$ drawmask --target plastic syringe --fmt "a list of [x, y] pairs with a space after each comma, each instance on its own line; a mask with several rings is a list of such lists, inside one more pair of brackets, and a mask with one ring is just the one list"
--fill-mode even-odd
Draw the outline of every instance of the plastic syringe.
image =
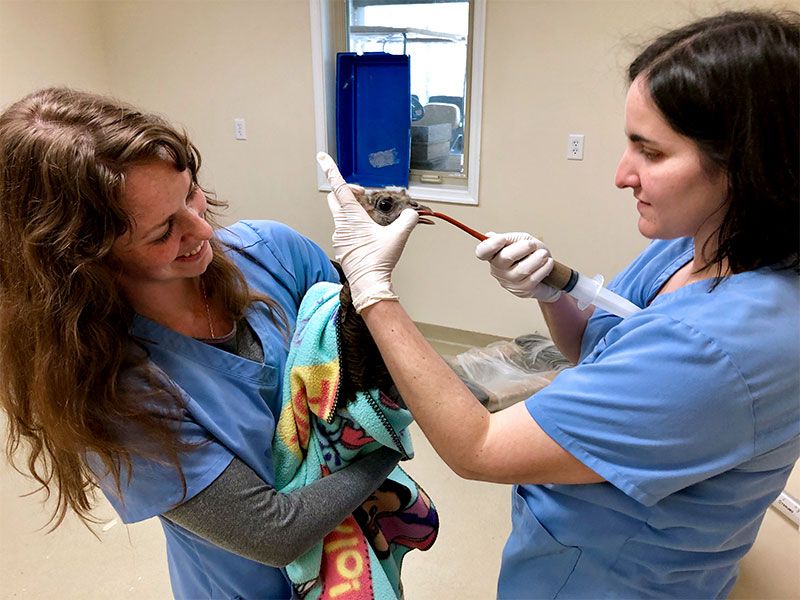
[[[577, 271], [555, 260], [554, 267], [550, 274], [542, 282], [564, 292], [575, 298], [579, 309], [583, 310], [591, 304], [623, 318], [638, 312], [642, 309], [621, 296], [603, 287], [604, 278], [600, 275], [590, 278], [581, 274]], [[428, 210], [420, 210], [419, 215], [438, 217], [454, 225], [479, 240], [484, 241], [488, 237], [445, 214]]]
[[579, 309], [583, 310], [591, 304], [623, 318], [639, 312], [641, 308], [619, 295], [603, 287], [604, 278], [600, 275], [590, 278], [567, 266], [555, 261], [553, 269], [543, 282], [565, 292], [575, 298]]

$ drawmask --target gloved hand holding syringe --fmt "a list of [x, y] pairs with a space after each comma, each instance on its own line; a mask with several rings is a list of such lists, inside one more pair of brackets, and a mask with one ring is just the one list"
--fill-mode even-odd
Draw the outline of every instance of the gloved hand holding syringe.
[[[556, 290], [565, 292], [577, 300], [579, 309], [583, 310], [591, 304], [624, 318], [642, 309], [626, 299], [603, 287], [603, 277], [600, 275], [590, 278], [581, 274], [577, 271], [557, 261], [553, 261], [553, 267], [549, 274], [540, 281]], [[441, 218], [460, 228], [479, 240], [484, 241], [490, 237], [474, 230], [454, 219], [441, 213], [421, 211], [419, 215], [426, 215]], [[527, 234], [518, 233], [504, 235], [509, 236], [516, 236], [516, 241], [522, 241], [527, 237], [533, 244], [539, 241]], [[479, 258], [490, 259], [491, 255]]]
[[[642, 310], [630, 301], [602, 287], [603, 277], [598, 275], [594, 278], [590, 278], [567, 266], [553, 260], [553, 268], [540, 282], [552, 288], [550, 298], [545, 299], [538, 295], [539, 300], [552, 301], [563, 291], [576, 299], [579, 309], [583, 310], [591, 304], [623, 318]], [[499, 253], [510, 243], [526, 242], [531, 245], [531, 250], [536, 252], [538, 248], [545, 251], [547, 260], [552, 260], [541, 242], [528, 234], [521, 233], [485, 235], [442, 213], [426, 210], [422, 210], [417, 212], [421, 216], [433, 216], [444, 220], [456, 226], [482, 242], [476, 252], [479, 258], [493, 262], [495, 254]], [[341, 177], [332, 160], [328, 155], [321, 153], [317, 158], [326, 174], [335, 169], [336, 176]], [[508, 281], [503, 281], [501, 276], [492, 272], [506, 288], [520, 296], [525, 295], [514, 290]], [[529, 282], [529, 286], [536, 288], [537, 282]], [[537, 294], [527, 294], [528, 297], [537, 297]]]
[[548, 303], [556, 301], [562, 293], [567, 293], [575, 299], [580, 310], [594, 305], [623, 318], [641, 310], [637, 305], [601, 286], [604, 278], [600, 275], [590, 278], [551, 258], [549, 251], [541, 241], [526, 233], [519, 232], [485, 235], [474, 232], [472, 236], [483, 240], [476, 249], [476, 257], [490, 262], [492, 274], [504, 288], [518, 296], [532, 298]]

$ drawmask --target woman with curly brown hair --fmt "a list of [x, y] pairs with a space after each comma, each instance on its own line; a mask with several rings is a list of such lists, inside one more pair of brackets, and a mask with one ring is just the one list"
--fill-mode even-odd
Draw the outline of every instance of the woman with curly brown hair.
[[69, 509], [91, 522], [92, 488], [99, 484], [126, 523], [158, 515], [164, 527], [173, 590], [176, 597], [291, 597], [292, 591], [282, 567], [299, 557], [361, 504], [395, 466], [400, 455], [389, 450], [377, 451], [350, 466], [288, 495], [274, 491], [271, 445], [280, 403], [288, 340], [305, 290], [320, 281], [339, 281], [336, 272], [320, 248], [284, 225], [269, 221], [244, 221], [219, 230], [211, 213], [225, 205], [202, 189], [198, 181], [200, 154], [185, 134], [161, 118], [106, 97], [64, 88], [36, 91], [0, 113], [0, 397], [9, 422], [8, 454], [13, 458], [27, 444], [27, 469], [46, 490], [57, 494], [56, 527]]

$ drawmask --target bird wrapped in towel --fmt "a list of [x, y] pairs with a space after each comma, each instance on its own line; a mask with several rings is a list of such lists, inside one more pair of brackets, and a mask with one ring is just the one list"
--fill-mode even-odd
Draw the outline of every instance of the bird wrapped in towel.
[[[413, 454], [409, 429], [412, 416], [399, 399], [390, 376], [364, 322], [354, 309], [345, 277], [342, 285], [322, 281], [310, 287], [301, 301], [288, 355], [283, 387], [282, 406], [273, 441], [273, 457], [276, 490], [286, 493], [324, 477], [382, 446], [392, 449], [409, 459]], [[398, 465], [358, 509], [313, 547], [285, 568], [297, 596], [306, 600], [402, 600], [401, 566], [405, 554], [411, 550], [428, 550], [438, 534], [438, 516], [433, 503], [421, 487]], [[406, 208], [426, 209], [402, 192], [369, 192], [355, 187], [354, 192], [375, 221], [381, 224], [392, 222]]]

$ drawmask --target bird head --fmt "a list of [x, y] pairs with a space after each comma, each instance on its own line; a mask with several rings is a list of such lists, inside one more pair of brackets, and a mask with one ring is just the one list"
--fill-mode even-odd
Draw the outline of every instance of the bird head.
[[[406, 190], [382, 190], [368, 191], [358, 186], [350, 185], [355, 197], [374, 221], [380, 225], [385, 226], [396, 220], [404, 209], [410, 208], [416, 211], [431, 211], [430, 208], [415, 201], [409, 196]], [[431, 220], [421, 217], [418, 222], [425, 224], [434, 224]]]

